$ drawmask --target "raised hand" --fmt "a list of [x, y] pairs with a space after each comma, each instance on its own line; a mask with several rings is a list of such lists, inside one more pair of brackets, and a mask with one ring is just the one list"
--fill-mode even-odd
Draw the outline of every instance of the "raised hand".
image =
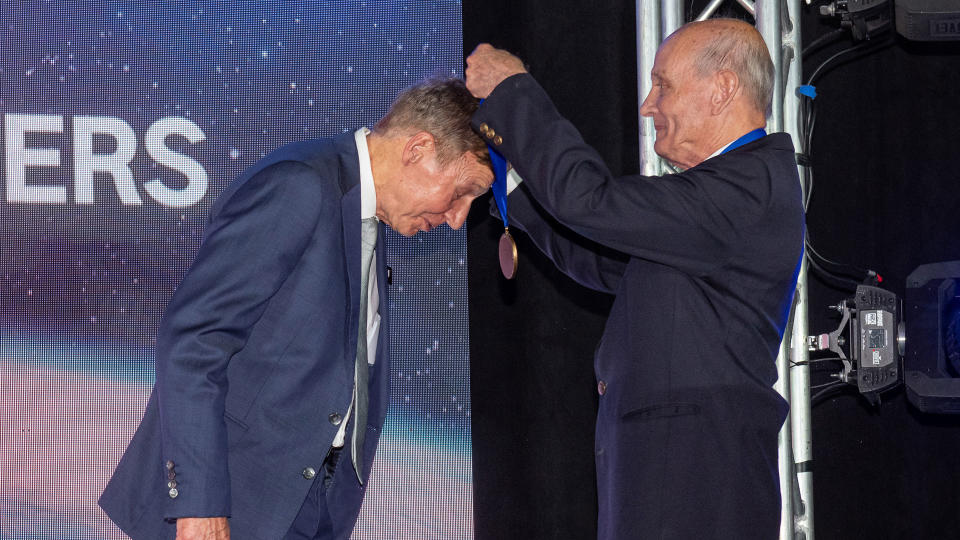
[[495, 48], [487, 43], [482, 43], [476, 47], [474, 51], [466, 58], [467, 67], [465, 72], [466, 76], [466, 86], [476, 98], [485, 98], [505, 79], [513, 75], [527, 72], [522, 62], [519, 58], [504, 50]]

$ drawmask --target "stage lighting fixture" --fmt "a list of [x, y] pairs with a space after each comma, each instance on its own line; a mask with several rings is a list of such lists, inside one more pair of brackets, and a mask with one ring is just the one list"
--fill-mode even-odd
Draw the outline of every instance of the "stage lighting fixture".
[[870, 39], [876, 35], [889, 29], [892, 19], [891, 6], [889, 0], [837, 0], [821, 6], [819, 10], [822, 16], [839, 17], [841, 27], [850, 29], [854, 40]]
[[880, 394], [898, 385], [901, 381], [901, 359], [904, 349], [904, 328], [902, 320], [901, 303], [895, 293], [873, 286], [859, 285], [854, 296], [831, 307], [841, 313], [841, 322], [835, 332], [809, 337], [809, 347], [811, 351], [829, 350], [835, 352], [844, 365], [837, 377], [842, 382], [857, 385], [859, 392], [874, 405], [880, 405]]
[[908, 277], [905, 297], [907, 346], [904, 358], [904, 377], [908, 399], [923, 412], [960, 414], [960, 260], [918, 266]]
[[895, 14], [897, 32], [909, 40], [922, 41], [951, 41], [960, 40], [960, 3], [955, 0], [895, 0]]

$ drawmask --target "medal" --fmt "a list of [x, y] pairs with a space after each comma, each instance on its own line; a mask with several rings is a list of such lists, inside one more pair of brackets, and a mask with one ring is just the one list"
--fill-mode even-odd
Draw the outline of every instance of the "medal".
[[501, 272], [506, 279], [511, 279], [515, 277], [518, 265], [518, 253], [515, 241], [509, 231], [509, 226], [507, 210], [507, 195], [506, 191], [507, 163], [504, 157], [494, 150], [492, 146], [488, 145], [489, 153], [493, 168], [495, 178], [491, 188], [495, 201], [504, 224], [504, 232], [499, 239], [498, 253]]
[[513, 279], [516, 273], [518, 264], [518, 252], [515, 242], [507, 227], [501, 236], [499, 242], [499, 258], [500, 268], [502, 273], [506, 279]]

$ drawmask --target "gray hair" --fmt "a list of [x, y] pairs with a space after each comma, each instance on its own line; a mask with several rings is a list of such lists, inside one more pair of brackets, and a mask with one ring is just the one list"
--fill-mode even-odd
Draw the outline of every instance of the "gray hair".
[[702, 46], [692, 64], [700, 76], [706, 76], [722, 70], [729, 70], [737, 75], [745, 94], [759, 112], [769, 112], [773, 93], [774, 67], [767, 47], [762, 37], [754, 27], [746, 22], [734, 19], [712, 19], [699, 23], [692, 23], [686, 26], [705, 24], [716, 26], [717, 30]]
[[473, 153], [480, 162], [489, 166], [490, 160], [485, 142], [471, 127], [470, 123], [472, 115], [478, 109], [478, 100], [471, 95], [463, 81], [453, 78], [434, 78], [416, 84], [406, 89], [399, 94], [386, 115], [374, 126], [374, 130], [386, 133], [395, 130], [414, 129], [429, 132], [436, 140], [438, 162], [444, 167], [467, 151]]

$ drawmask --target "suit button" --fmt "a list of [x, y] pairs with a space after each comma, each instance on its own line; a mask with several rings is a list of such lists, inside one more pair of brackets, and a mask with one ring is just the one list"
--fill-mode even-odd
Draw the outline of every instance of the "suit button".
[[172, 499], [177, 497], [179, 493], [177, 489], [175, 488], [171, 488], [168, 493], [170, 498], [172, 498]]
[[314, 478], [316, 476], [316, 472], [314, 468], [310, 467], [306, 467], [302, 472], [302, 476], [306, 479], [310, 480]]
[[169, 460], [165, 463], [166, 469], [171, 470], [173, 469], [175, 465], [173, 461]]
[[490, 130], [489, 126], [485, 123], [481, 123], [479, 127], [479, 129], [481, 133], [485, 133]]
[[329, 415], [329, 420], [331, 424], [336, 425], [334, 426], [339, 425], [342, 421], [342, 416], [338, 413], [333, 413]]
[[597, 388], [599, 395], [604, 395], [606, 391], [607, 386], [605, 382], [601, 379], [598, 383]]
[[497, 135], [492, 138], [493, 143], [498, 146], [502, 144], [503, 140], [501, 136]]

